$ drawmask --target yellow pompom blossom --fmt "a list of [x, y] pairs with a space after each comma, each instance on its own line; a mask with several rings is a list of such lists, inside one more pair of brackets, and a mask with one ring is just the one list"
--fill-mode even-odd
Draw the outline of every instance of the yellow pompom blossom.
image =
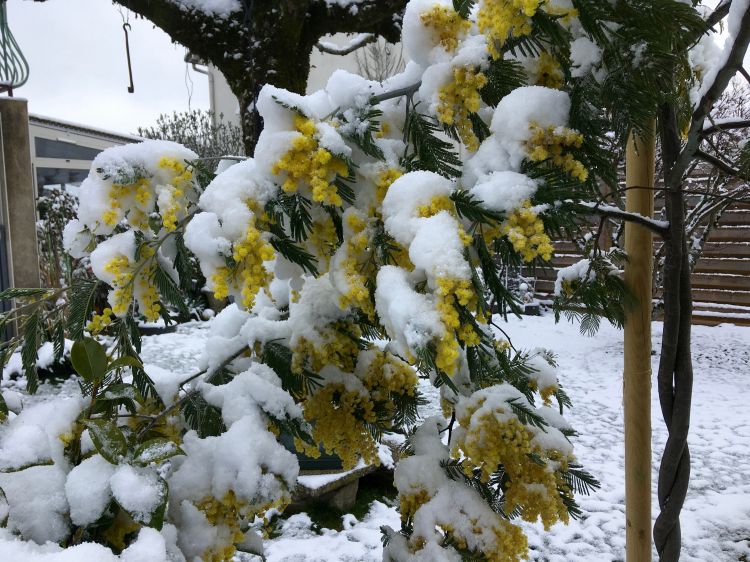
[[422, 218], [432, 217], [443, 211], [447, 211], [453, 215], [455, 215], [455, 205], [449, 196], [445, 195], [433, 197], [428, 204], [417, 206], [417, 215]]
[[382, 204], [389, 187], [399, 178], [403, 175], [402, 171], [396, 168], [388, 168], [379, 174], [376, 181], [376, 195], [378, 204]]
[[169, 231], [173, 231], [176, 229], [179, 216], [184, 213], [186, 206], [185, 196], [187, 187], [193, 179], [193, 174], [192, 170], [186, 167], [185, 164], [174, 158], [162, 157], [158, 164], [159, 168], [172, 171], [174, 176], [171, 180], [167, 198], [168, 202], [160, 211], [164, 228]]
[[431, 499], [430, 494], [425, 490], [419, 490], [419, 491], [407, 494], [399, 494], [399, 512], [402, 522], [406, 521], [413, 517], [417, 510]]
[[343, 309], [354, 307], [361, 309], [369, 318], [374, 319], [375, 311], [367, 285], [369, 273], [375, 275], [369, 258], [369, 238], [366, 221], [357, 212], [349, 212], [344, 216], [347, 236], [343, 249], [345, 256], [340, 265], [346, 279], [347, 292], [339, 297], [339, 306]]
[[483, 0], [477, 13], [477, 24], [481, 33], [488, 37], [488, 49], [494, 60], [502, 56], [501, 48], [512, 34], [516, 37], [528, 35], [532, 29], [530, 18], [535, 15], [541, 4], [540, 0]]
[[133, 287], [132, 282], [133, 274], [130, 261], [126, 256], [118, 255], [105, 264], [104, 271], [113, 276], [112, 285], [114, 290], [112, 311], [117, 315], [124, 315], [130, 306], [133, 296]]
[[328, 270], [331, 257], [335, 252], [338, 245], [338, 237], [335, 225], [330, 215], [326, 214], [320, 219], [313, 221], [308, 237], [307, 242], [317, 259], [319, 267], [322, 271]]
[[352, 372], [355, 367], [359, 350], [358, 343], [354, 338], [360, 338], [362, 334], [358, 325], [351, 322], [340, 321], [327, 325], [317, 331], [323, 342], [312, 342], [305, 338], [300, 338], [293, 348], [292, 368], [293, 372], [300, 372], [306, 364], [315, 372], [330, 364], [335, 366], [346, 372]]
[[95, 314], [93, 315], [91, 320], [87, 323], [86, 330], [92, 335], [97, 335], [105, 329], [111, 324], [113, 319], [112, 316], [113, 312], [111, 308], [108, 307], [103, 310], [101, 315]]
[[255, 217], [253, 217], [247, 227], [244, 239], [235, 244], [233, 250], [233, 258], [237, 266], [242, 283], [241, 294], [241, 301], [244, 308], [249, 309], [253, 307], [256, 296], [261, 287], [267, 286], [271, 279], [271, 273], [264, 267], [263, 262], [272, 260], [275, 256], [273, 248], [268, 242], [261, 237], [261, 232], [255, 227]]
[[[501, 464], [509, 480], [505, 494], [505, 508], [508, 513], [518, 509], [523, 519], [532, 523], [540, 517], [546, 529], [558, 521], [568, 522], [568, 512], [561, 494], [570, 495], [570, 491], [558, 469], [568, 465], [555, 450], [545, 451], [532, 443], [533, 435], [530, 429], [523, 425], [510, 411], [510, 407], [495, 407], [486, 411], [477, 418], [473, 414], [485, 404], [486, 397], [480, 397], [471, 406], [464, 409], [457, 420], [466, 431], [458, 437], [454, 446], [454, 455], [459, 451], [465, 456], [464, 471], [470, 476], [475, 467], [479, 469], [482, 481], [487, 482]], [[538, 464], [531, 456], [545, 460], [545, 464]]]
[[362, 353], [358, 365], [357, 373], [375, 402], [388, 403], [392, 394], [414, 396], [418, 380], [415, 370], [407, 363], [387, 352], [378, 350], [369, 350]]
[[455, 374], [459, 355], [459, 339], [469, 346], [477, 345], [481, 341], [471, 325], [461, 325], [456, 303], [470, 309], [476, 307], [477, 299], [470, 280], [462, 279], [438, 278], [436, 291], [437, 301], [437, 309], [440, 315], [445, 331], [438, 343], [435, 362], [437, 367], [449, 375]]
[[[138, 177], [129, 183], [112, 183], [109, 192], [109, 208], [102, 216], [102, 221], [108, 226], [115, 226], [124, 215], [128, 214], [128, 221], [137, 228], [141, 228], [147, 224], [142, 209], [147, 209], [153, 198], [150, 179], [143, 177]], [[131, 209], [131, 203], [133, 198], [142, 208]]]
[[555, 89], [562, 87], [564, 76], [561, 68], [556, 58], [546, 51], [542, 51], [539, 56], [536, 62], [535, 75], [534, 83], [537, 85]]
[[542, 127], [532, 122], [530, 126], [531, 135], [526, 142], [526, 148], [532, 161], [539, 162], [549, 160], [553, 165], [558, 167], [583, 183], [588, 177], [588, 169], [567, 150], [574, 148], [581, 148], [583, 141], [583, 136], [575, 130], [564, 127]]
[[[228, 297], [230, 293], [230, 288], [240, 292], [240, 302], [244, 308], [251, 309], [254, 305], [256, 297], [261, 288], [266, 287], [271, 280], [272, 274], [264, 267], [264, 262], [274, 259], [275, 253], [271, 244], [264, 239], [257, 225], [258, 221], [258, 215], [253, 215], [246, 228], [244, 237], [234, 243], [232, 254], [233, 266], [222, 266], [216, 269], [210, 278], [212, 290], [216, 299], [223, 299]], [[257, 205], [252, 202], [246, 202], [251, 209], [257, 209]]]
[[280, 501], [270, 503], [260, 507], [251, 505], [248, 501], [238, 498], [233, 490], [229, 490], [220, 499], [210, 496], [203, 498], [196, 505], [216, 531], [219, 544], [215, 544], [202, 554], [202, 560], [209, 562], [227, 562], [232, 560], [236, 552], [236, 545], [245, 538], [240, 525], [241, 521], [252, 521], [256, 515], [262, 514], [273, 508], [283, 510], [289, 502], [288, 496], [282, 497]]
[[361, 457], [367, 464], [379, 464], [376, 444], [371, 434], [363, 422], [374, 423], [376, 419], [373, 402], [369, 397], [353, 390], [347, 390], [343, 384], [329, 384], [318, 390], [304, 402], [304, 416], [313, 426], [312, 434], [315, 441], [321, 444], [327, 452], [337, 454], [342, 460], [345, 471], [353, 468]]
[[479, 92], [487, 83], [487, 78], [482, 72], [469, 67], [461, 66], [453, 69], [453, 81], [440, 89], [438, 106], [436, 112], [438, 120], [447, 125], [455, 125], [461, 139], [468, 150], [472, 152], [476, 151], [479, 145], [479, 140], [475, 135], [469, 114], [478, 112], [482, 104]]
[[288, 193], [297, 192], [301, 186], [308, 186], [312, 193], [312, 199], [317, 202], [341, 207], [343, 202], [333, 182], [337, 175], [348, 177], [348, 168], [345, 162], [320, 145], [315, 137], [316, 131], [315, 122], [297, 114], [294, 120], [296, 130], [301, 134], [292, 141], [292, 147], [284, 156], [273, 165], [272, 170], [273, 175], [286, 174], [286, 178], [283, 182], [282, 189]]
[[524, 261], [529, 262], [540, 256], [544, 260], [551, 259], [553, 248], [550, 238], [545, 232], [543, 222], [532, 209], [528, 199], [522, 207], [512, 212], [501, 226], [501, 233], [506, 236], [513, 246], [515, 250], [521, 254]]
[[452, 52], [457, 48], [460, 37], [466, 34], [471, 27], [471, 23], [462, 17], [453, 9], [447, 6], [435, 5], [428, 11], [422, 13], [420, 17], [421, 21], [424, 25], [432, 30], [435, 37], [435, 41], [441, 45], [446, 51]]
[[391, 126], [388, 122], [384, 121], [382, 121], [379, 129], [375, 136], [377, 138], [385, 138], [390, 134], [391, 130]]

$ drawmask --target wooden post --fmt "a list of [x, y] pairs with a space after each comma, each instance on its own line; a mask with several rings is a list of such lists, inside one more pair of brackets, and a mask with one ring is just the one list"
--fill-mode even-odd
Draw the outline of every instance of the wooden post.
[[[651, 341], [652, 274], [653, 266], [653, 248], [651, 231], [628, 221], [625, 226], [625, 248], [628, 258], [624, 274], [625, 283], [633, 292], [638, 304], [627, 313], [624, 332], [624, 368], [623, 387], [624, 403], [626, 518], [626, 562], [651, 562]], [[639, 138], [631, 133], [627, 146], [626, 163], [626, 210], [652, 218], [654, 210], [654, 169], [655, 155], [654, 128]], [[632, 189], [632, 187], [643, 187], [652, 189]]]

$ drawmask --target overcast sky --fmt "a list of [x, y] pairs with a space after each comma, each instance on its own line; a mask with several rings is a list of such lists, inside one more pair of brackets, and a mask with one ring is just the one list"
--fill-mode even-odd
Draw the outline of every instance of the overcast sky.
[[[29, 100], [29, 112], [125, 133], [134, 133], [138, 126], [152, 125], [159, 114], [187, 110], [189, 97], [185, 79], [184, 47], [172, 43], [167, 35], [148, 21], [130, 15], [130, 46], [135, 88], [134, 95], [127, 92], [128, 78], [124, 36], [120, 11], [108, 0], [49, 0], [45, 2], [33, 2], [29, 0], [8, 0], [7, 7], [10, 27], [30, 65], [30, 80], [14, 94]], [[190, 70], [189, 75], [193, 83], [192, 108], [208, 108], [209, 102], [207, 77]]]

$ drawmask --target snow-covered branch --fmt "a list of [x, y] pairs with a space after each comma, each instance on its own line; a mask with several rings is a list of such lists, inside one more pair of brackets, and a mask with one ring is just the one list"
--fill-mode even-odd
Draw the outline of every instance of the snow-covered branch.
[[322, 52], [329, 54], [343, 56], [351, 53], [377, 40], [377, 36], [374, 34], [364, 33], [366, 34], [359, 34], [346, 45], [342, 47], [330, 42], [319, 41], [316, 45], [316, 48]]
[[704, 127], [701, 133], [702, 136], [707, 136], [718, 132], [718, 133], [736, 129], [749, 128], [750, 126], [750, 119], [737, 119], [730, 118], [722, 120], [716, 120], [710, 125]]
[[667, 184], [673, 184], [681, 178], [695, 156], [700, 143], [705, 121], [715, 104], [727, 87], [732, 78], [742, 66], [744, 57], [750, 42], [750, 11], [747, 0], [736, 1], [726, 9], [729, 16], [729, 27], [730, 36], [727, 40], [726, 53], [724, 62], [715, 74], [713, 81], [704, 91], [693, 112], [692, 123], [687, 140], [672, 168], [668, 173]]
[[669, 222], [650, 218], [636, 213], [625, 211], [617, 207], [596, 202], [588, 202], [581, 201], [572, 203], [585, 208], [592, 214], [606, 217], [619, 219], [641, 225], [662, 236], [667, 233], [669, 226]]

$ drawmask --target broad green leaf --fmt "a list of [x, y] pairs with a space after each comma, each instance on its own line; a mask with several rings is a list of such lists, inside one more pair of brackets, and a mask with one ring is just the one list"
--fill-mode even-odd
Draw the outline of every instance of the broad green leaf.
[[77, 341], [73, 344], [71, 352], [71, 361], [76, 372], [88, 382], [97, 382], [103, 379], [107, 371], [108, 359], [104, 347], [92, 338], [87, 337]]
[[110, 400], [124, 400], [122, 399], [136, 400], [138, 395], [137, 389], [133, 385], [120, 383], [112, 384], [105, 388], [99, 397], [99, 399]]
[[132, 356], [123, 356], [113, 361], [109, 364], [107, 368], [107, 372], [109, 372], [119, 368], [130, 367], [141, 369], [143, 368], [142, 363], [136, 358]]
[[110, 420], [96, 419], [98, 420], [86, 420], [85, 423], [89, 430], [89, 434], [98, 452], [108, 461], [113, 464], [117, 464], [120, 457], [126, 454], [127, 450], [127, 444], [125, 436], [119, 428]]
[[51, 459], [43, 459], [41, 460], [15, 466], [4, 466], [0, 467], [0, 473], [13, 473], [22, 471], [32, 467], [41, 466], [46, 466], [53, 465], [54, 461]]
[[184, 451], [177, 445], [173, 442], [165, 438], [155, 438], [144, 443], [137, 447], [134, 454], [134, 458], [136, 462], [144, 466], [153, 463], [158, 463], [177, 455], [185, 455]]

